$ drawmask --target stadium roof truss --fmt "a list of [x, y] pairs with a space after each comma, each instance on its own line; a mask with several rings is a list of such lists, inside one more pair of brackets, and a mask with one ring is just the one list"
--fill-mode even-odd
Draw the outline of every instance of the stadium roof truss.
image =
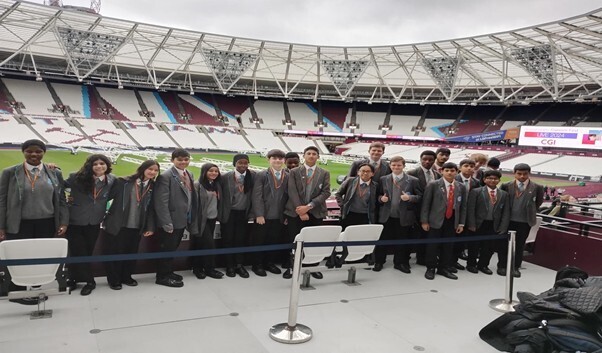
[[410, 103], [472, 103], [499, 104], [538, 101], [596, 101], [602, 97], [602, 8], [580, 16], [512, 31], [444, 41], [403, 45], [364, 47], [336, 47], [266, 41], [211, 34], [115, 19], [68, 9], [20, 1], [0, 0], [0, 72], [74, 80], [82, 82], [196, 92], [211, 92], [267, 97]]

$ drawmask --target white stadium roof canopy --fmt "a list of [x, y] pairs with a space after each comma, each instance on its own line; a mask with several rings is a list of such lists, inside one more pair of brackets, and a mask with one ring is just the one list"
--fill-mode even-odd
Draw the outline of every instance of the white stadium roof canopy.
[[75, 10], [19, 1], [0, 0], [0, 73], [25, 74], [84, 82], [159, 89], [244, 95], [267, 97], [410, 103], [504, 104], [554, 101], [577, 102], [598, 101], [602, 96], [602, 8], [583, 15], [512, 31], [427, 43], [366, 47], [315, 46], [226, 36], [121, 20]]

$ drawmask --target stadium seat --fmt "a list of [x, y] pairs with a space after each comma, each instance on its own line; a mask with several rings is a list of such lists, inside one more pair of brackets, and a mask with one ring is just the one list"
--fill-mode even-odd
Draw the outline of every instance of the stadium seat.
[[[326, 246], [322, 247], [303, 247], [303, 257], [301, 261], [302, 265], [318, 265], [303, 269], [303, 281], [302, 288], [307, 289], [312, 289], [309, 285], [309, 277], [310, 273], [319, 271], [327, 268], [324, 266], [319, 266], [323, 260], [331, 255], [334, 249], [334, 246]], [[341, 226], [312, 226], [303, 228], [299, 234], [295, 237], [294, 242], [334, 242], [339, 239], [342, 228]]]

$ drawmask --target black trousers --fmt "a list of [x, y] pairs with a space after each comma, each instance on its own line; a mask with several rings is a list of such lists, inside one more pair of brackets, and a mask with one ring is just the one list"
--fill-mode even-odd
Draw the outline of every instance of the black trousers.
[[[178, 229], [174, 229], [172, 233], [167, 233], [160, 227], [157, 232], [159, 244], [159, 252], [171, 252], [177, 250], [181, 242], [183, 234], [185, 228]], [[160, 279], [168, 277], [173, 271], [172, 267], [173, 265], [173, 258], [162, 258], [157, 260], [157, 271], [156, 278]]]
[[[391, 246], [377, 246], [375, 249], [375, 263], [382, 264], [386, 262], [387, 253], [392, 249], [394, 256], [393, 261], [394, 265], [400, 265], [402, 264], [409, 265], [410, 251], [410, 245], [393, 245]], [[408, 239], [411, 237], [412, 227], [401, 227], [399, 218], [390, 217], [385, 224], [380, 240], [393, 240]]]
[[[204, 230], [202, 234], [198, 236], [191, 238], [191, 250], [211, 249], [215, 249], [215, 243], [214, 236], [216, 221], [216, 219], [207, 219]], [[215, 269], [215, 255], [209, 255], [207, 256], [199, 256], [192, 258], [192, 263], [193, 269], [203, 269], [206, 271]]]
[[[467, 266], [475, 266], [479, 268], [488, 267], [494, 251], [495, 242], [491, 240], [487, 240], [485, 241], [477, 241], [467, 242], [468, 248], [468, 255]], [[479, 236], [496, 234], [493, 225], [493, 221], [485, 219], [478, 230], [472, 234]]]
[[[138, 252], [138, 248], [141, 237], [140, 230], [138, 229], [128, 228], [122, 227], [117, 235], [113, 235], [105, 232], [103, 240], [104, 254], [108, 255], [125, 254], [133, 254]], [[130, 280], [136, 265], [136, 260], [127, 260], [125, 261], [119, 261], [105, 262], [105, 268], [107, 276], [107, 280], [110, 285], [117, 285]]]
[[[30, 239], [49, 238], [53, 238], [56, 233], [55, 221], [54, 218], [46, 218], [48, 219], [21, 220], [18, 233], [6, 233], [6, 240]], [[23, 286], [18, 286], [11, 282], [8, 289], [10, 291], [17, 291], [27, 289]]]
[[[446, 269], [453, 266], [452, 259], [453, 261], [453, 243], [436, 243], [432, 244], [426, 244], [425, 263], [428, 269], [432, 269], [436, 268], [442, 269]], [[452, 214], [452, 217], [444, 220], [442, 227], [438, 229], [430, 228], [427, 234], [427, 239], [444, 238], [451, 238], [456, 236], [455, 229], [455, 218]]]
[[[509, 230], [517, 231], [516, 232], [515, 265], [515, 269], [519, 269], [521, 267], [523, 259], [523, 253], [525, 246], [526, 240], [529, 234], [531, 228], [528, 223], [511, 221], [509, 225]], [[507, 241], [498, 241], [498, 260], [498, 268], [506, 268], [507, 258], [508, 256]]]
[[[227, 222], [221, 225], [222, 244], [223, 248], [242, 247], [246, 246], [247, 239], [248, 219], [247, 210], [231, 210], [229, 218]], [[244, 253], [238, 253], [236, 254], [229, 254], [225, 255], [226, 265], [227, 268], [233, 268], [244, 263]]]
[[[416, 253], [416, 260], [417, 264], [425, 265], [426, 249], [426, 244], [415, 244], [411, 247], [412, 251]], [[416, 223], [411, 233], [411, 239], [424, 239], [428, 238], [428, 233], [423, 230], [420, 223]]]
[[[288, 237], [285, 232], [285, 228], [280, 219], [266, 219], [264, 225], [254, 224], [254, 233], [251, 240], [251, 245], [255, 246], [266, 245], [284, 244], [287, 243]], [[271, 251], [267, 252], [259, 252], [253, 253], [253, 258], [252, 265], [261, 265], [274, 264], [282, 262], [282, 251]]]
[[[293, 217], [287, 216], [288, 226], [288, 231], [289, 243], [293, 242], [297, 234], [299, 234], [302, 228], [310, 226], [318, 226], [323, 224], [323, 219], [314, 217], [313, 215], [309, 214], [309, 220], [303, 221], [298, 217]], [[292, 260], [290, 255], [288, 261], [288, 262], [284, 264], [284, 268], [292, 268]]]
[[[466, 243], [468, 242], [455, 242], [457, 243], [453, 243], [453, 251], [452, 264], [455, 265], [458, 261], [462, 254], [464, 250], [468, 248], [469, 244]], [[468, 237], [473, 236], [476, 234], [465, 227], [462, 233], [461, 233], [456, 236], [463, 237]]]
[[[96, 225], [87, 225], [83, 226], [79, 225], [69, 225], [69, 227], [66, 235], [69, 242], [69, 248], [70, 256], [92, 256], [98, 237], [100, 229], [100, 225]], [[93, 283], [95, 282], [90, 263], [73, 263], [69, 265], [69, 277], [71, 281]]]

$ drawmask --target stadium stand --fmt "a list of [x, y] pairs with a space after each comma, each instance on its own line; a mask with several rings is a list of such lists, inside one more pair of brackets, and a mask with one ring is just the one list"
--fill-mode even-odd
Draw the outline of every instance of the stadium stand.
[[296, 124], [292, 126], [294, 130], [299, 130], [314, 131], [318, 130], [315, 124], [318, 120], [318, 114], [316, 110], [308, 104], [304, 103], [288, 102], [289, 111], [291, 118]]
[[182, 105], [185, 112], [190, 118], [186, 121], [191, 124], [207, 125], [212, 126], [222, 126], [224, 125], [213, 117], [216, 115], [215, 109], [209, 107], [206, 102], [195, 96], [188, 95], [182, 94], [178, 94], [179, 101]]
[[249, 129], [245, 129], [246, 137], [256, 150], [261, 152], [266, 151], [273, 149], [280, 149], [284, 151], [288, 151], [287, 147], [283, 143], [281, 139], [273, 134], [272, 130]]
[[96, 87], [97, 90], [101, 98], [107, 102], [128, 120], [139, 121], [147, 119], [142, 117], [139, 114], [140, 107], [137, 101], [137, 99], [133, 90], [117, 89], [102, 87]]
[[418, 136], [429, 137], [444, 137], [445, 135], [442, 130], [452, 125], [455, 120], [447, 119], [426, 119], [423, 124], [425, 131], [420, 132]]
[[[280, 130], [287, 129], [286, 125], [282, 124], [285, 119], [283, 104], [277, 101], [256, 100], [253, 105], [258, 117], [263, 122], [259, 125], [264, 129], [275, 129]], [[240, 115], [246, 126], [252, 117], [250, 108]]]
[[[323, 131], [328, 131], [343, 132], [351, 114], [351, 106], [343, 103], [324, 101], [320, 103], [322, 111], [323, 119], [327, 124], [327, 127]], [[316, 109], [318, 109], [317, 103], [313, 103], [312, 106]]]
[[602, 122], [598, 121], [598, 122], [591, 121], [586, 121], [577, 124], [574, 126], [581, 127], [593, 127], [602, 128]]
[[331, 154], [330, 152], [324, 143], [321, 139], [316, 139], [314, 140], [320, 151], [320, 152], [322, 155], [326, 155]]
[[286, 144], [290, 149], [293, 152], [303, 152], [304, 149], [309, 146], [316, 146], [316, 145], [313, 140], [308, 139], [303, 137], [285, 136], [282, 136], [282, 138]]
[[[594, 177], [602, 175], [602, 169], [600, 168], [599, 159], [595, 159], [591, 157], [575, 156], [562, 156], [556, 158], [532, 167], [533, 171], [548, 173], [575, 175]], [[566, 167], [570, 165], [570, 169]]]
[[69, 111], [69, 116], [77, 118], [91, 118], [90, 107], [89, 101], [86, 105], [82, 91], [82, 86], [78, 85], [57, 83], [51, 83], [52, 86], [57, 94], [60, 98], [64, 106], [68, 107], [72, 110]]
[[18, 145], [25, 141], [29, 139], [38, 139], [39, 137], [26, 125], [18, 122], [12, 115], [6, 114], [0, 114], [0, 141], [4, 144], [16, 144]]
[[23, 114], [42, 115], [63, 116], [63, 113], [59, 112], [52, 112], [55, 102], [47, 88], [44, 82], [31, 81], [6, 78], [2, 78], [2, 80], [16, 101], [23, 103], [24, 108], [21, 108]]
[[[157, 122], [166, 122], [177, 123], [176, 119], [172, 112], [169, 110], [157, 92], [142, 91], [138, 91], [142, 100], [148, 111], [154, 113], [150, 120]], [[141, 117], [134, 120], [142, 120], [146, 119]]]
[[169, 148], [174, 148], [179, 147], [169, 137], [165, 132], [157, 128], [156, 124], [148, 122], [124, 122], [123, 124], [126, 128], [128, 133], [142, 146], [146, 147]]
[[499, 130], [508, 130], [506, 129], [517, 127], [526, 123], [526, 121], [521, 121], [507, 120], [500, 126]]
[[27, 116], [26, 118], [32, 123], [31, 127], [35, 129], [38, 133], [46, 139], [49, 144], [59, 145], [88, 147], [95, 146], [94, 142], [89, 141], [85, 135], [75, 127], [69, 124], [67, 119], [60, 117], [36, 116]]
[[[249, 110], [249, 103], [247, 97], [228, 97], [221, 95], [213, 95], [214, 102], [215, 102], [221, 111], [223, 115], [225, 115], [229, 118], [234, 120], [237, 116], [241, 116], [245, 111]], [[243, 126], [252, 126], [248, 119], [245, 121], [241, 119]]]
[[383, 125], [386, 113], [381, 112], [356, 111], [356, 122], [360, 127], [354, 131], [357, 133], [367, 133], [378, 134], [382, 132], [379, 128], [379, 126]]
[[164, 124], [165, 128], [168, 129], [169, 133], [178, 143], [182, 148], [197, 149], [216, 149], [216, 146], [209, 140], [204, 132], [199, 132], [196, 126], [189, 125], [175, 124]]
[[370, 145], [370, 143], [360, 142], [355, 142], [357, 143], [352, 143], [344, 144], [339, 146], [340, 149], [344, 149], [346, 150], [342, 152], [342, 155], [347, 156], [361, 156], [366, 155]]
[[519, 163], [524, 163], [529, 164], [532, 168], [546, 162], [560, 157], [558, 154], [546, 154], [530, 153], [525, 154], [521, 154], [514, 158], [502, 161], [500, 165], [500, 169], [512, 170], [515, 165]]
[[236, 129], [231, 127], [207, 127], [208, 135], [214, 142], [218, 150], [237, 151], [253, 151], [254, 149]]
[[410, 136], [414, 135], [414, 131], [412, 128], [417, 126], [421, 118], [420, 116], [395, 115], [391, 115], [389, 125], [391, 126], [391, 130], [389, 130], [388, 134]]
[[130, 139], [122, 129], [115, 126], [113, 122], [105, 120], [93, 119], [78, 119], [77, 121], [81, 126], [82, 130], [99, 146], [110, 146], [114, 147], [121, 146], [136, 146], [136, 143]]

